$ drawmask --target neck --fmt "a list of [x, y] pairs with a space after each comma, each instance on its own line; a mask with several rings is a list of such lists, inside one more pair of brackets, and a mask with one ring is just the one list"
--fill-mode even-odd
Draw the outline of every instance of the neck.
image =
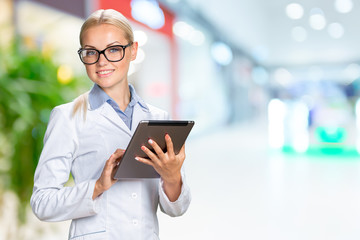
[[118, 105], [121, 110], [124, 111], [130, 102], [130, 100], [131, 96], [129, 87], [127, 82], [124, 82], [124, 84], [120, 84], [111, 88], [107, 88], [103, 89]]

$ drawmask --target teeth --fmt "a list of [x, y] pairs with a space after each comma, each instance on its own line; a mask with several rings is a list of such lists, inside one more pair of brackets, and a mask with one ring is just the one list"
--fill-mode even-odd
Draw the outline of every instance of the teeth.
[[108, 70], [106, 71], [100, 71], [97, 73], [102, 74], [107, 74], [112, 72], [112, 70]]

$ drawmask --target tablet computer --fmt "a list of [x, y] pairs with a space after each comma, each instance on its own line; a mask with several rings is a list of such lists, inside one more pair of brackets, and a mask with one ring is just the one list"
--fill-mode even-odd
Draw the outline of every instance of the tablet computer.
[[159, 178], [159, 175], [152, 166], [143, 163], [135, 160], [135, 156], [147, 158], [147, 155], [141, 150], [141, 146], [145, 145], [147, 147], [151, 150], [153, 150], [148, 141], [150, 138], [156, 142], [165, 153], [166, 151], [165, 133], [169, 134], [172, 140], [175, 154], [178, 153], [185, 142], [194, 124], [194, 121], [163, 120], [144, 120], [140, 121], [126, 149], [118, 168], [114, 176], [115, 179], [130, 178]]

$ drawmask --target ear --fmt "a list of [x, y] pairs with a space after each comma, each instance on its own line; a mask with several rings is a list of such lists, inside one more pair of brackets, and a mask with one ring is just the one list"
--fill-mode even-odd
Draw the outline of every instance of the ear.
[[135, 41], [131, 46], [131, 61], [135, 60], [137, 55], [138, 46], [138, 42]]

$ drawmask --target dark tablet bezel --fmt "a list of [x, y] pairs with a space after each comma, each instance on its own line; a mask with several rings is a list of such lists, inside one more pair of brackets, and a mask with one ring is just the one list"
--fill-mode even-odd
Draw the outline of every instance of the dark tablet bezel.
[[144, 157], [148, 156], [141, 150], [141, 146], [144, 145], [150, 149], [152, 149], [148, 142], [149, 137], [153, 140], [166, 152], [165, 134], [169, 134], [172, 140], [174, 147], [174, 152], [177, 154], [185, 142], [191, 130], [194, 125], [194, 121], [174, 120], [144, 120], [140, 121], [129, 143], [117, 170], [114, 176], [115, 179], [138, 178], [159, 178], [159, 174], [155, 171], [153, 167], [135, 160], [135, 156]]

